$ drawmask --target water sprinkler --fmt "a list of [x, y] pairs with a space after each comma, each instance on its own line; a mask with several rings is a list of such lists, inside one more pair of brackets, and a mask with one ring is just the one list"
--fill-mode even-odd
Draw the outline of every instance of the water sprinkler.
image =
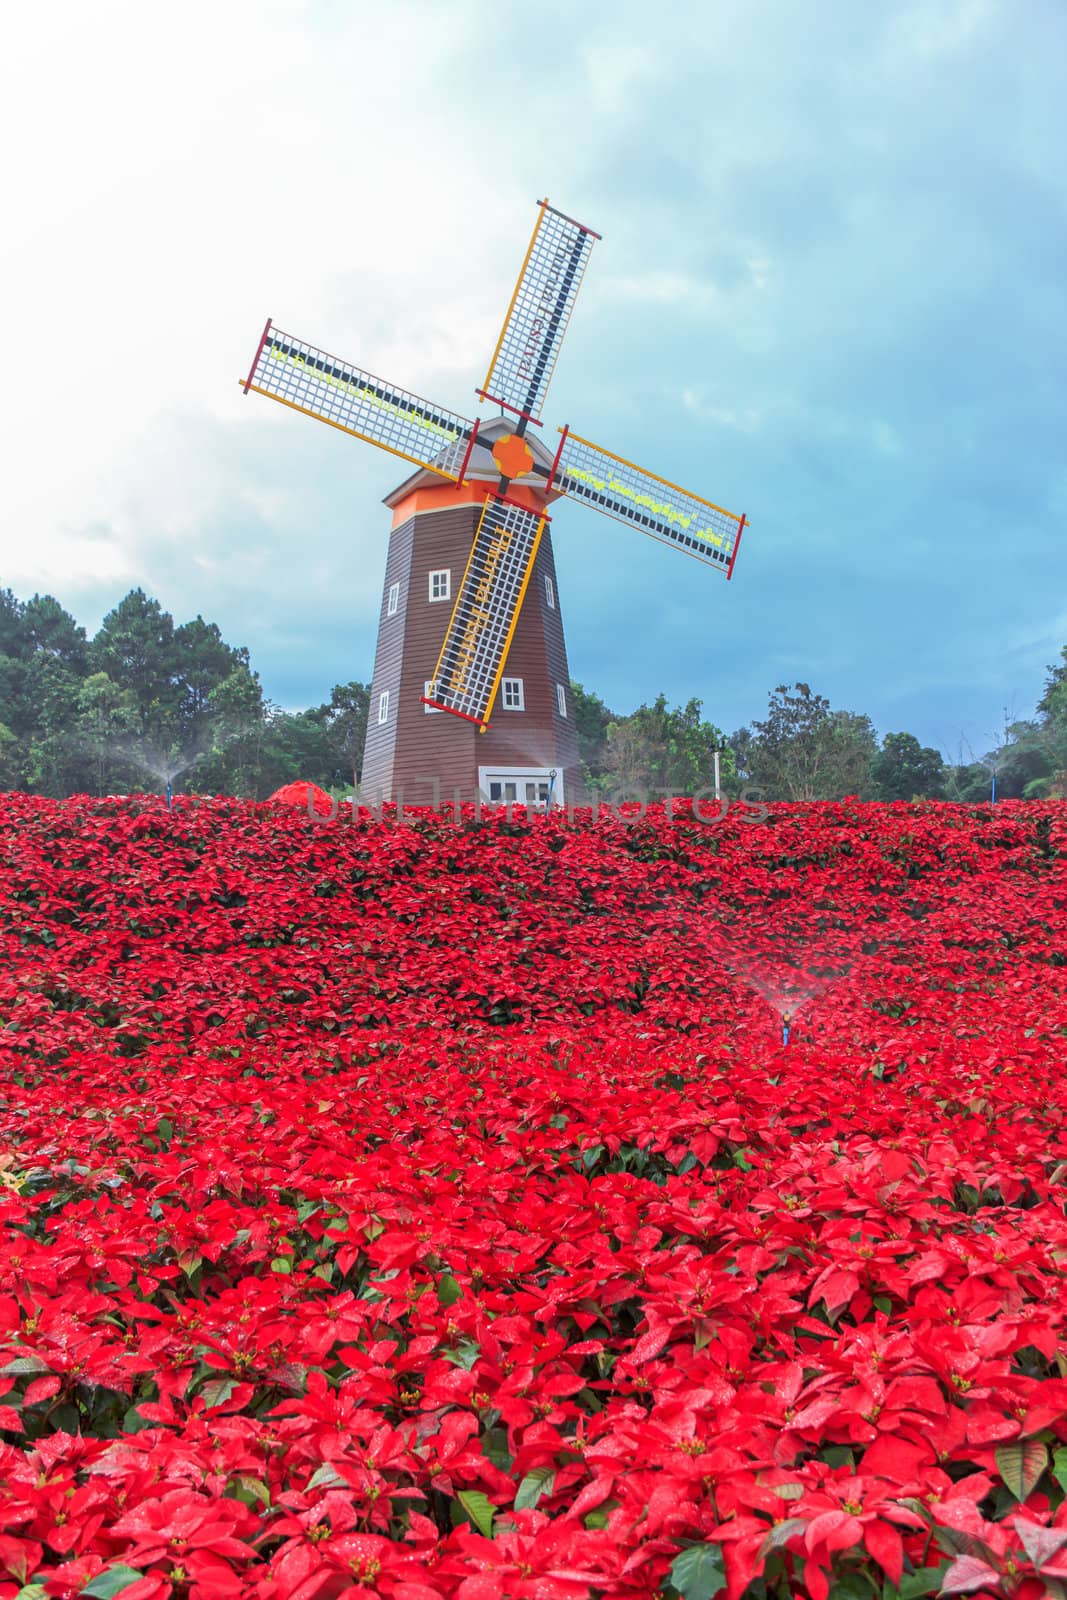
[[546, 813], [551, 810], [553, 803], [553, 794], [555, 782], [557, 775], [556, 769], [551, 769], [549, 773], [549, 784], [546, 805]]
[[782, 1039], [783, 1047], [788, 1047], [790, 1040], [790, 1030], [791, 1014], [787, 1012], [782, 1015]]
[[172, 782], [169, 776], [166, 780], [166, 789], [165, 787], [166, 802], [168, 811], [172, 811], [172, 802], [173, 798], [172, 787]]

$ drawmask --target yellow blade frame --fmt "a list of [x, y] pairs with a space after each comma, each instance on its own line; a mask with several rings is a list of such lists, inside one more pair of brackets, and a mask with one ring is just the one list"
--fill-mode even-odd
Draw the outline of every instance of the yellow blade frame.
[[473, 421], [393, 385], [267, 324], [251, 369], [243, 387], [281, 403], [449, 479], [459, 483], [476, 426]]
[[720, 570], [730, 577], [746, 519], [702, 498], [563, 428], [550, 486], [558, 492], [571, 496]]
[[437, 664], [424, 702], [487, 728], [547, 517], [505, 497], [491, 494], [486, 500]]
[[532, 421], [538, 421], [563, 338], [592, 248], [599, 235], [541, 201], [539, 214], [484, 384], [478, 393], [487, 400]]

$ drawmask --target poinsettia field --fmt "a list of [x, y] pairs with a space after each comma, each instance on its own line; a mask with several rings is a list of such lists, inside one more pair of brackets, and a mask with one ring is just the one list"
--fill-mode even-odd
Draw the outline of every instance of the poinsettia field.
[[228, 801], [50, 800], [0, 795], [0, 1599], [123, 1595], [123, 1600], [580, 1599], [590, 1597], [1067, 1596], [1067, 1093], [1067, 804], [774, 806], [764, 821], [734, 810], [714, 827], [684, 806], [628, 816], [307, 816], [298, 810]]

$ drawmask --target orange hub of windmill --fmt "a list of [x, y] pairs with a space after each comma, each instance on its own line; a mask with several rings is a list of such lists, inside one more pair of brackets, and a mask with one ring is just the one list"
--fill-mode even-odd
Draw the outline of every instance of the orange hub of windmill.
[[511, 434], [502, 437], [497, 441], [492, 451], [493, 460], [504, 477], [510, 480], [518, 478], [530, 471], [534, 463], [533, 455], [523, 438], [515, 434]]

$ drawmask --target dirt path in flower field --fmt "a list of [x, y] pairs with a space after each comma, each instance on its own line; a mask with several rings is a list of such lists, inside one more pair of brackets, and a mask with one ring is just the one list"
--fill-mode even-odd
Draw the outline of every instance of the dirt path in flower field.
[[122, 1595], [125, 1600], [342, 1600], [796, 1597], [1067, 1596], [1067, 1141], [1067, 803], [772, 806], [766, 822], [647, 816], [310, 818], [243, 802], [0, 798], [0, 1600]]

